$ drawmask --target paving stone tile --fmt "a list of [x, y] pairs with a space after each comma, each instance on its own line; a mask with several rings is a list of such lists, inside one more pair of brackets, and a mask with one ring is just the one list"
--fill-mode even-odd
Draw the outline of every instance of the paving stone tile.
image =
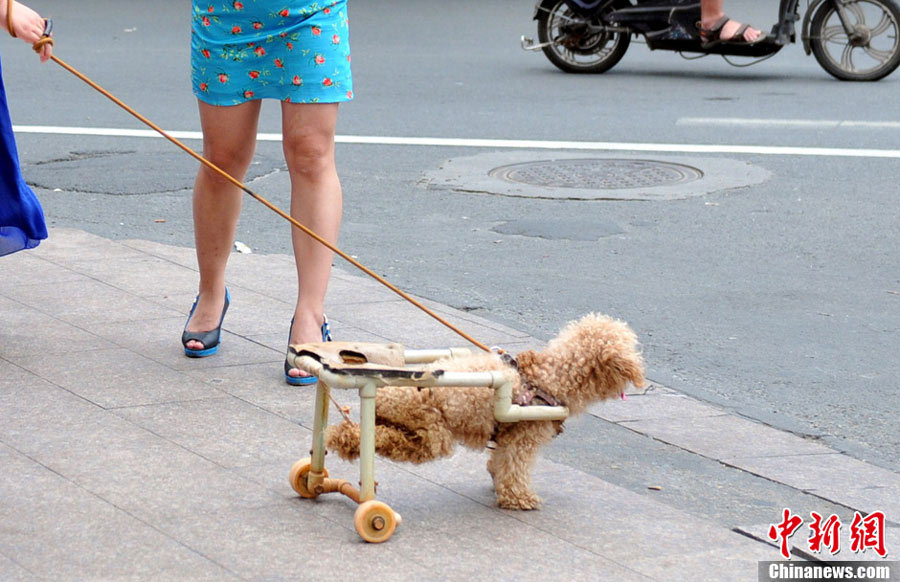
[[[86, 259], [67, 261], [67, 268], [92, 279], [102, 280], [106, 284], [136, 297], [153, 298], [181, 289], [190, 290], [197, 286], [197, 273], [185, 267], [178, 267], [168, 260], [144, 254], [104, 260]], [[165, 273], [164, 278], [159, 275]]]
[[[234, 366], [195, 369], [185, 372], [188, 376], [211, 385], [221, 392], [226, 393], [270, 413], [310, 429], [313, 425], [316, 390], [315, 386], [291, 386], [284, 381], [282, 360], [273, 362]], [[358, 401], [358, 395], [356, 391], [337, 390], [332, 393], [339, 402], [350, 404]], [[329, 413], [332, 421], [339, 417], [337, 411], [331, 406]]]
[[84, 276], [68, 268], [31, 253], [20, 252], [4, 256], [4, 260], [0, 266], [0, 296], [10, 290], [22, 285], [29, 285], [38, 280], [48, 285], [75, 280], [83, 280]]
[[91, 433], [94, 425], [103, 415], [104, 411], [96, 405], [25, 370], [0, 361], [0, 441], [9, 445], [26, 454], [34, 456], [43, 449], [61, 441], [82, 437]]
[[67, 262], [89, 259], [101, 261], [123, 258], [139, 258], [143, 253], [114, 241], [76, 229], [53, 228], [50, 232], [50, 236], [31, 252], [35, 256], [55, 262], [62, 261]]
[[[2, 409], [13, 408], [0, 429], [0, 440], [21, 451], [50, 470], [119, 508], [164, 531], [190, 516], [228, 512], [235, 508], [250, 509], [262, 507], [283, 501], [284, 497], [241, 476], [165, 437], [151, 432], [112, 412], [101, 410], [55, 387], [37, 386], [33, 390], [2, 393]], [[39, 429], [43, 426], [53, 427], [52, 431]]]
[[7, 293], [7, 297], [65, 322], [80, 326], [95, 322], [137, 321], [172, 316], [172, 312], [154, 302], [129, 294], [103, 282], [91, 279], [63, 282], [50, 286], [42, 284], [16, 287]]
[[258, 343], [230, 332], [227, 321], [223, 327], [218, 351], [215, 355], [204, 358], [190, 358], [185, 355], [181, 340], [181, 336], [186, 318], [182, 316], [157, 319], [150, 319], [139, 322], [98, 322], [85, 325], [86, 329], [110, 342], [173, 370], [186, 373], [196, 370], [236, 366], [268, 361], [273, 363], [278, 361], [280, 355], [271, 349]]
[[[19, 574], [23, 569], [41, 579], [68, 580], [123, 579], [235, 580], [239, 579], [217, 564], [154, 528], [45, 467], [4, 445], [0, 445], [0, 466], [5, 467], [0, 477], [0, 520], [4, 525], [0, 530], [0, 554], [17, 563]], [[5, 568], [1, 577], [9, 580]]]
[[692, 417], [654, 419], [620, 422], [624, 426], [662, 441], [711, 458], [760, 457], [779, 455], [828, 453], [833, 451], [820, 444], [776, 429], [727, 414], [718, 416], [704, 417], [700, 420]]
[[[428, 563], [433, 572], [449, 573], [445, 579], [454, 580], [478, 579], [488, 572], [499, 579], [527, 579], [552, 569], [557, 579], [580, 580], [613, 579], [641, 580], [645, 578], [586, 548], [571, 545], [537, 526], [526, 524], [517, 518], [519, 512], [505, 512], [458, 494], [437, 483], [387, 465], [377, 498], [402, 515], [402, 521], [389, 543], [392, 552], [416, 562], [423, 554], [429, 556]], [[328, 517], [348, 526], [352, 525], [354, 506], [338, 496], [327, 495], [314, 500], [320, 507], [329, 509]], [[355, 531], [350, 531], [344, 543], [352, 544]], [[344, 472], [336, 470], [330, 475], [348, 478]], [[542, 547], [542, 552], [532, 553], [526, 548]], [[563, 555], [568, 556], [564, 562], [558, 559]]]
[[[312, 440], [308, 438], [299, 443], [293, 454], [284, 455], [274, 460], [261, 464], [245, 465], [228, 469], [233, 473], [266, 488], [276, 494], [287, 499], [301, 499], [289, 483], [289, 473], [295, 463], [310, 456], [309, 450]], [[359, 482], [359, 467], [357, 463], [339, 459], [336, 455], [329, 454], [326, 458], [326, 470], [331, 478], [344, 479], [357, 486]], [[320, 500], [345, 499], [341, 494], [334, 493], [321, 496], [316, 500], [306, 500], [316, 503], [321, 507]], [[335, 514], [344, 517], [356, 507], [354, 502], [347, 500], [346, 505], [340, 514]], [[380, 464], [375, 471], [381, 469]], [[396, 472], [396, 467], [391, 469]]]
[[356, 270], [333, 268], [331, 282], [328, 289], [328, 300], [335, 304], [344, 304], [349, 305], [361, 303], [393, 301], [400, 298], [397, 294], [380, 283]]
[[[286, 499], [276, 504], [254, 508], [229, 507], [217, 512], [195, 512], [191, 515], [183, 514], [179, 520], [164, 524], [166, 531], [190, 547], [248, 580], [271, 578], [290, 580], [309, 580], [318, 578], [365, 579], [372, 575], [389, 577], [392, 572], [410, 570], [424, 577], [428, 571], [404, 559], [395, 559], [396, 552], [384, 545], [378, 553], [373, 552], [361, 541], [353, 528], [351, 515], [344, 523], [336, 523], [315, 515], [313, 504]], [[371, 560], [375, 554], [379, 560]]]
[[619, 399], [596, 403], [588, 407], [588, 413], [612, 422], [624, 422], [628, 421], [688, 417], [693, 418], [723, 415], [722, 409], [705, 404], [684, 395], [661, 393], [653, 393], [636, 396], [630, 396], [625, 400]]
[[115, 322], [98, 321], [85, 324], [85, 328], [97, 336], [106, 340], [113, 346], [125, 348], [154, 360], [177, 361], [170, 356], [177, 355], [184, 359], [184, 353], [180, 340], [186, 317], [170, 313], [168, 316], [155, 319], [148, 319], [138, 322], [129, 321]]
[[80, 327], [60, 320], [37, 309], [0, 296], [0, 319], [3, 323], [0, 333], [0, 356], [12, 360], [16, 360], [39, 354], [50, 356], [58, 354], [111, 348], [113, 344]]
[[295, 456], [299, 442], [309, 442], [309, 432], [288, 419], [272, 414], [249, 403], [230, 396], [197, 401], [175, 402], [152, 406], [140, 406], [120, 409], [116, 412], [123, 417], [166, 439], [173, 441], [186, 449], [223, 467], [234, 467], [263, 463], [275, 459]]
[[757, 580], [759, 561], [780, 559], [773, 555], [773, 551], [759, 544], [748, 548], [712, 547], [708, 551], [694, 552], [687, 551], [680, 555], [661, 556], [652, 560], [643, 560], [637, 559], [627, 565], [655, 580], [694, 582], [698, 580], [713, 582], [729, 582], [741, 580]]
[[38, 378], [26, 370], [3, 358], [2, 354], [0, 354], [0, 391], [19, 387], [29, 380], [39, 380]]
[[23, 582], [35, 580], [38, 575], [25, 569], [4, 554], [0, 553], [0, 570], [3, 574], [3, 578], [5, 582]]
[[206, 398], [218, 395], [214, 387], [191, 379], [163, 365], [123, 348], [61, 354], [52, 358], [36, 355], [19, 359], [18, 363], [36, 375], [64, 388], [104, 408], [110, 408]]
[[[666, 570], [671, 567], [673, 579], [697, 579], [701, 560], [690, 560], [689, 555], [700, 549], [710, 559], [734, 560], [737, 564], [725, 570], [739, 572], [755, 566], [756, 561], [768, 555], [760, 544], [698, 517], [687, 514], [641, 495], [620, 489], [589, 475], [570, 474], [544, 474], [535, 476], [535, 488], [541, 492], [544, 502], [539, 511], [519, 513], [520, 519], [579, 547], [583, 547], [656, 579], [668, 580]], [[666, 568], [656, 568], [659, 563], [667, 564]], [[677, 565], [682, 557], [686, 561]], [[723, 579], [744, 579], [739, 577]]]
[[[489, 455], [487, 451], [477, 451], [457, 445], [455, 452], [452, 456], [427, 463], [418, 464], [395, 462], [376, 456], [376, 472], [380, 463], [390, 462], [404, 471], [429, 481], [439, 482], [451, 487], [461, 483], [465, 484], [469, 483], [479, 486], [483, 486], [490, 494], [488, 501], [488, 505], [494, 505], [493, 487], [491, 478], [486, 466]], [[543, 457], [539, 456], [532, 470], [532, 476], [550, 472], [555, 473], [560, 471], [560, 465], [552, 463]]]
[[[280, 332], [286, 345], [288, 331], [295, 303], [295, 295], [290, 296], [283, 300], [278, 300], [242, 287], [231, 287], [231, 303], [225, 321], [225, 327], [232, 333], [243, 336], [248, 336], [271, 332]], [[185, 307], [186, 316], [191, 304], [187, 303]]]
[[297, 282], [296, 267], [292, 256], [282, 255], [246, 255], [233, 252], [229, 259], [229, 269], [227, 275], [228, 284], [265, 297], [277, 303], [284, 303], [292, 307], [296, 303], [297, 293]]
[[[482, 579], [487, 576], [498, 580], [545, 579], [551, 571], [553, 580], [621, 580], [636, 581], [649, 579], [635, 570], [604, 556], [598, 555], [590, 549], [573, 546], [552, 535], [527, 527], [520, 523], [498, 520], [492, 517], [458, 525], [456, 532], [430, 531], [418, 528], [414, 535], [402, 536], [398, 534], [391, 541], [396, 552], [403, 552], [412, 557], [430, 549], [428, 563], [432, 571], [454, 573], [446, 579], [459, 580]], [[467, 532], [478, 532], [477, 536], [466, 535]]]
[[866, 513], [882, 510], [889, 519], [898, 519], [891, 516], [900, 516], [900, 474], [863, 462], [840, 453], [740, 458], [726, 458], [723, 462], [764, 477], [830, 500]]
[[164, 259], [176, 265], [189, 268], [196, 271], [197, 266], [195, 249], [191, 248], [167, 245], [151, 241], [132, 239], [120, 241], [118, 242], [123, 246], [145, 254]]

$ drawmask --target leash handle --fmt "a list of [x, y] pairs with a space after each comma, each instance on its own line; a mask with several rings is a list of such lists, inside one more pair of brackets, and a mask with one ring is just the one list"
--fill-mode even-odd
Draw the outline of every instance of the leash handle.
[[[48, 31], [52, 31], [52, 21], [48, 19], [45, 19], [45, 31], [40, 40], [39, 40], [33, 44], [33, 50], [37, 53], [41, 53], [42, 48], [46, 45], [54, 46], [54, 39], [50, 36]], [[51, 54], [51, 59], [56, 60]]]

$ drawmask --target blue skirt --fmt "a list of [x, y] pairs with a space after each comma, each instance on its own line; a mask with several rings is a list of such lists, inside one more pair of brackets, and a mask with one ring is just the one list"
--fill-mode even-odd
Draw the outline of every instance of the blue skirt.
[[193, 0], [191, 55], [193, 92], [202, 102], [220, 106], [236, 105], [255, 99], [271, 98], [294, 103], [331, 103], [351, 100], [353, 95], [350, 61], [349, 26], [346, 0], [311, 2], [307, 0], [239, 0], [231, 1]]
[[2, 66], [0, 66], [0, 141], [2, 145], [0, 152], [0, 256], [6, 255], [21, 250], [35, 247], [48, 236], [41, 206], [30, 187], [25, 183], [20, 170], [17, 150], [2, 78]]

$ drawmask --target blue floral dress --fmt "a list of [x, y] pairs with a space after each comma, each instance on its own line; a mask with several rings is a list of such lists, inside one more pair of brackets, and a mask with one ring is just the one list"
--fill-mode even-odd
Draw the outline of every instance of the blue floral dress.
[[271, 98], [294, 103], [332, 103], [350, 100], [353, 96], [350, 62], [349, 25], [346, 0], [311, 2], [304, 0], [192, 0], [192, 81], [194, 94], [202, 101], [217, 106], [237, 105], [255, 99]]
[[42, 209], [32, 190], [25, 182], [21, 174], [15, 140], [2, 78], [2, 67], [0, 67], [0, 256], [37, 246], [41, 240], [48, 238]]

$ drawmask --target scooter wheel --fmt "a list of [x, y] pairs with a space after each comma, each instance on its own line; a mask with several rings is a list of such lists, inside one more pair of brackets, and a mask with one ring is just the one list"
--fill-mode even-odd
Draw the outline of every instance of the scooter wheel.
[[[630, 34], [626, 32], [609, 32], [602, 29], [600, 14], [590, 17], [584, 17], [572, 11], [566, 0], [543, 0], [539, 6], [537, 20], [539, 42], [545, 45], [542, 50], [547, 58], [559, 69], [571, 73], [601, 73], [607, 71], [620, 61], [630, 44]], [[608, 10], [612, 10], [622, 2], [628, 5], [627, 0], [618, 0], [609, 4]]]
[[809, 34], [812, 51], [819, 64], [831, 75], [841, 80], [860, 81], [875, 81], [887, 76], [900, 65], [900, 9], [893, 0], [848, 0], [841, 3], [846, 22], [841, 17], [832, 2], [821, 3], [812, 17]]

